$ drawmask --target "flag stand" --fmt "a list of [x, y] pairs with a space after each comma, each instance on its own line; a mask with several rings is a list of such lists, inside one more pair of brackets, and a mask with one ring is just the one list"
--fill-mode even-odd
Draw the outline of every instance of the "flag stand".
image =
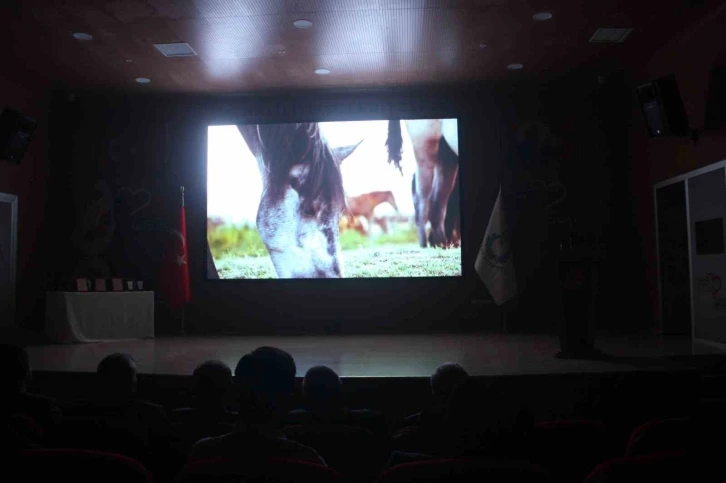
[[186, 304], [184, 304], [181, 309], [181, 318], [180, 316], [181, 328], [180, 333], [181, 335], [185, 335], [185, 310]]
[[[180, 328], [180, 334], [185, 336], [185, 312], [186, 302], [181, 305]], [[180, 186], [181, 196], [181, 206], [183, 210], [185, 207], [185, 190], [184, 186]], [[186, 232], [184, 235], [186, 236]], [[186, 244], [186, 239], [185, 242]]]

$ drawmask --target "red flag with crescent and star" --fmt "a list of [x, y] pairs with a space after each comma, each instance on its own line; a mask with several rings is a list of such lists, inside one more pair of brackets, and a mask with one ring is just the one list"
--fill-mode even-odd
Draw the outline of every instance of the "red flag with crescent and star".
[[162, 262], [160, 278], [160, 290], [171, 309], [178, 309], [191, 300], [190, 280], [188, 262], [188, 250], [187, 245], [185, 208], [182, 202], [179, 215], [178, 226], [169, 232], [169, 238]]

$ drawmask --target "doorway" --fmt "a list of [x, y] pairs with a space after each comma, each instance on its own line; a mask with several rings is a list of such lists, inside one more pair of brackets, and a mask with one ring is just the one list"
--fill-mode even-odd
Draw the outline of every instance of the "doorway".
[[666, 335], [691, 336], [691, 308], [689, 251], [688, 236], [689, 238], [686, 190], [685, 181], [680, 181], [655, 189], [657, 216], [658, 259], [660, 294], [660, 312], [661, 334]]
[[16, 265], [17, 243], [17, 206], [18, 200], [16, 195], [0, 193], [0, 328], [7, 328], [15, 325], [16, 294]]

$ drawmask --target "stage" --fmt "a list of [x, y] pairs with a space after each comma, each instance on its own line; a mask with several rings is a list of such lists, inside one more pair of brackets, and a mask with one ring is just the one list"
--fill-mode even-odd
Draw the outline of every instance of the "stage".
[[134, 357], [142, 374], [189, 376], [197, 364], [208, 359], [220, 359], [233, 368], [241, 356], [257, 347], [267, 345], [278, 347], [291, 353], [297, 363], [297, 373], [301, 378], [312, 365], [328, 365], [343, 377], [382, 378], [428, 377], [441, 363], [450, 361], [462, 364], [471, 375], [484, 376], [602, 373], [641, 371], [674, 371], [709, 367], [719, 363], [726, 353], [715, 348], [693, 343], [685, 338], [664, 338], [650, 334], [638, 335], [601, 336], [596, 339], [596, 346], [612, 358], [608, 360], [561, 360], [554, 357], [559, 349], [558, 337], [545, 335], [467, 334], [429, 334], [425, 335], [371, 335], [276, 337], [209, 336], [205, 337], [161, 337], [156, 339], [61, 345], [32, 345], [27, 347], [33, 371], [94, 373], [98, 363], [104, 356], [114, 352], [128, 352]]

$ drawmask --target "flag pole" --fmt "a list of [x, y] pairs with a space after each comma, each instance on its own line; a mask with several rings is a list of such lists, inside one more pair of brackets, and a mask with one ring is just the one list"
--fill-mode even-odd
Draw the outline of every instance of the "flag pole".
[[[181, 317], [180, 321], [181, 325], [181, 335], [185, 335], [185, 311], [186, 303], [183, 303], [181, 309]], [[184, 185], [180, 186], [181, 198], [181, 204], [182, 210], [185, 206], [185, 190]]]

